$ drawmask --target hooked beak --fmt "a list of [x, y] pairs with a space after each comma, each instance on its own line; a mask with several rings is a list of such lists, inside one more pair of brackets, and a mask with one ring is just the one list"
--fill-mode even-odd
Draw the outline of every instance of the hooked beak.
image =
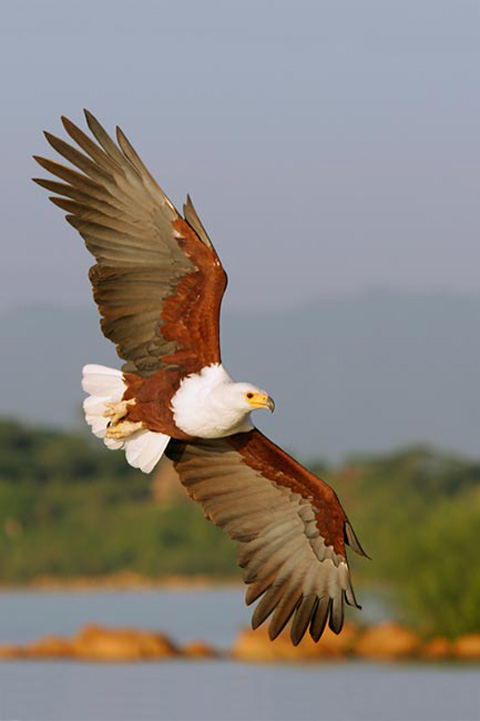
[[275, 404], [272, 398], [265, 393], [255, 393], [248, 400], [253, 409], [268, 409], [272, 414], [275, 408]]
[[268, 396], [266, 400], [265, 408], [266, 408], [272, 413], [274, 412], [275, 408], [275, 403], [273, 399], [269, 396]]

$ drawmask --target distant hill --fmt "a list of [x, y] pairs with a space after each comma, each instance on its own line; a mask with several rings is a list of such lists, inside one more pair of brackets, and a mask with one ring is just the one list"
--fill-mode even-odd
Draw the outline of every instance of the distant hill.
[[[275, 440], [304, 456], [336, 458], [348, 452], [382, 450], [405, 444], [423, 442], [446, 447], [478, 456], [480, 449], [480, 295], [416, 294], [376, 291], [324, 299], [286, 311], [230, 313], [223, 321], [224, 363], [235, 378], [250, 380], [268, 390], [278, 404], [274, 417], [257, 413], [257, 421]], [[54, 425], [79, 423], [82, 394], [79, 381], [82, 365], [90, 361], [120, 366], [114, 350], [101, 334], [94, 305], [89, 308], [28, 307], [9, 310], [0, 315], [0, 370], [1, 378], [0, 415]]]

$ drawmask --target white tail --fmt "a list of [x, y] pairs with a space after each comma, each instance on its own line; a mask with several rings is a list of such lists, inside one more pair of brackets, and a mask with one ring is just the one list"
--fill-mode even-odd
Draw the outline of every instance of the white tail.
[[84, 400], [83, 406], [87, 423], [91, 426], [93, 434], [102, 439], [108, 448], [114, 450], [124, 448], [126, 455], [126, 459], [130, 465], [147, 473], [151, 472], [161, 458], [170, 439], [167, 435], [143, 429], [135, 432], [129, 437], [122, 439], [111, 439], [106, 437], [108, 418], [104, 416], [106, 409], [106, 403], [120, 403], [126, 388], [121, 371], [100, 365], [89, 364], [83, 367], [82, 388], [90, 396]]

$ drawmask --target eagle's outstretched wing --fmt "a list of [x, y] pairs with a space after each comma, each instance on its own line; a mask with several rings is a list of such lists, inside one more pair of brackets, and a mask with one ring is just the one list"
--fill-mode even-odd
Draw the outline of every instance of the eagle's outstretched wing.
[[44, 158], [35, 157], [41, 166], [65, 182], [35, 178], [37, 183], [56, 194], [50, 200], [68, 212], [67, 220], [78, 230], [96, 261], [90, 272], [94, 295], [102, 317], [101, 324], [104, 335], [116, 344], [118, 355], [127, 362], [122, 369], [145, 377], [163, 369], [177, 369], [183, 375], [199, 371], [205, 366], [220, 361], [219, 334], [219, 313], [227, 277], [188, 196], [183, 219], [150, 174], [121, 130], [117, 129], [118, 146], [92, 115], [86, 111], [86, 121], [97, 143], [66, 118], [62, 118], [65, 129], [81, 150], [50, 134], [44, 133], [50, 145], [81, 172]]
[[[63, 119], [65, 129], [80, 149], [47, 133], [48, 143], [79, 170], [37, 157], [40, 165], [63, 181], [36, 179], [39, 184], [55, 193], [52, 201], [68, 212], [67, 219], [79, 231], [96, 260], [90, 274], [104, 334], [115, 343], [127, 373], [119, 382], [128, 406], [128, 422], [142, 425], [141, 442], [156, 441], [147, 461], [159, 459], [169, 435], [173, 437], [167, 449], [189, 494], [201, 503], [207, 517], [222, 528], [238, 543], [238, 559], [248, 585], [247, 604], [259, 600], [253, 616], [254, 628], [273, 614], [269, 635], [275, 639], [290, 618], [292, 642], [298, 643], [309, 627], [312, 637], [318, 641], [327, 622], [337, 634], [343, 625], [345, 603], [357, 606], [351, 583], [344, 544], [349, 543], [358, 553], [364, 553], [333, 490], [255, 430], [214, 440], [191, 439], [175, 425], [170, 402], [182, 379], [220, 361], [219, 334], [219, 312], [227, 278], [213, 247], [188, 198], [183, 219], [153, 179], [121, 131], [117, 130], [117, 146], [91, 114], [86, 113], [87, 123], [97, 143], [67, 119]], [[101, 434], [105, 435], [104, 397], [92, 396], [96, 413], [102, 420]], [[143, 468], [138, 459], [141, 449], [135, 448], [135, 463]], [[109, 383], [116, 372], [106, 368]], [[163, 386], [154, 383], [161, 375]]]
[[172, 441], [167, 452], [189, 494], [202, 505], [206, 517], [227, 532], [238, 544], [238, 563], [244, 570], [244, 580], [248, 585], [246, 600], [248, 605], [261, 597], [253, 615], [252, 624], [255, 629], [273, 613], [269, 628], [270, 637], [275, 639], [292, 616], [291, 635], [293, 643], [298, 644], [308, 628], [315, 641], [320, 638], [327, 622], [334, 633], [339, 633], [343, 625], [345, 603], [357, 607], [347, 563], [345, 547], [346, 542], [359, 554], [366, 555], [360, 545], [334, 491], [255, 429], [250, 432], [216, 440]]

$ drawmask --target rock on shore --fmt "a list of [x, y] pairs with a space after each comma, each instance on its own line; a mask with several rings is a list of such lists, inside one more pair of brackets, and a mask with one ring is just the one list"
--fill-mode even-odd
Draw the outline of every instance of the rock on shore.
[[[409, 659], [480, 661], [480, 634], [464, 635], [452, 641], [442, 637], [437, 637], [424, 642], [412, 631], [396, 624], [389, 623], [363, 630], [352, 624], [346, 624], [341, 634], [337, 636], [328, 629], [317, 644], [306, 635], [297, 647], [293, 647], [287, 628], [274, 642], [270, 641], [267, 627], [253, 631], [247, 628], [239, 633], [230, 652], [227, 657], [237, 661], [259, 663], [286, 662], [306, 662], [344, 660], [351, 658], [379, 661], [405, 661]], [[87, 625], [69, 638], [57, 636], [47, 636], [23, 647], [11, 646], [0, 646], [0, 660], [25, 659], [65, 659], [94, 662], [109, 662], [159, 661], [179, 658], [188, 659], [208, 659], [219, 657], [220, 653], [204, 641], [193, 641], [181, 647], [163, 633], [130, 628], [109, 628], [96, 625]]]
[[239, 634], [232, 649], [232, 657], [239, 660], [267, 662], [282, 660], [295, 661], [314, 660], [326, 658], [331, 659], [343, 658], [351, 654], [358, 631], [354, 625], [346, 625], [339, 636], [327, 629], [319, 642], [315, 643], [309, 635], [305, 635], [301, 642], [296, 647], [292, 644], [288, 631], [282, 632], [274, 641], [270, 641], [268, 634], [268, 629], [263, 627], [255, 631], [246, 629]]
[[203, 642], [190, 643], [182, 649], [163, 633], [127, 628], [108, 628], [95, 625], [87, 625], [70, 638], [55, 636], [47, 636], [24, 647], [5, 646], [0, 648], [0, 659], [26, 658], [33, 659], [52, 658], [91, 661], [122, 662], [169, 659], [179, 657], [211, 658], [217, 656], [215, 649]]

